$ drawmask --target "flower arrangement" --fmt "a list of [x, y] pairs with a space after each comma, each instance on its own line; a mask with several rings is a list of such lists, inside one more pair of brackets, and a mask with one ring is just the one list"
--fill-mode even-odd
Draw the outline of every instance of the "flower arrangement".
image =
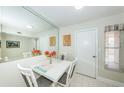
[[32, 50], [32, 53], [34, 56], [41, 55], [41, 51], [39, 50]]
[[45, 51], [45, 55], [48, 57], [55, 57], [56, 56], [56, 52], [54, 51], [49, 52], [51, 51]]
[[52, 58], [56, 57], [56, 52], [54, 51], [49, 52], [51, 51], [45, 51], [45, 55], [49, 58], [50, 62], [51, 65], [52, 63]]

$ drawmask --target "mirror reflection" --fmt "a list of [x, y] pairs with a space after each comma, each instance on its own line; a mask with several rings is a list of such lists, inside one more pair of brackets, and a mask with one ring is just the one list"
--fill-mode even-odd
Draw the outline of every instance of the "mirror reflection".
[[40, 17], [36, 15], [33, 14], [33, 11], [31, 11], [25, 7], [1, 7], [1, 16], [0, 14], [1, 19], [0, 21], [2, 33], [1, 31], [1, 46], [0, 51], [1, 53], [0, 58], [1, 62], [8, 62], [8, 61], [20, 59], [28, 57], [40, 55], [44, 53], [44, 51], [50, 50], [53, 51], [58, 51], [58, 29], [54, 26], [45, 21]]

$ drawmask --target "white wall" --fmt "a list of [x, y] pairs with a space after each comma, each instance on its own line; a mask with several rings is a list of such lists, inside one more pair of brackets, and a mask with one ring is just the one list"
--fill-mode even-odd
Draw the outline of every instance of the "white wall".
[[[42, 50], [40, 51], [53, 50], [58, 50], [58, 33], [57, 29], [50, 29], [50, 30], [42, 32], [37, 35], [38, 38], [39, 36], [38, 45], [38, 49]], [[49, 38], [52, 36], [55, 36], [56, 38], [56, 45], [54, 46], [50, 46]]]
[[[0, 42], [1, 40], [1, 25], [0, 27]], [[1, 45], [0, 47], [0, 57], [1, 59]], [[0, 60], [0, 61], [1, 61], [2, 60]]]
[[[1, 28], [2, 30], [1, 22], [0, 24], [0, 41], [1, 39]], [[0, 57], [1, 59], [1, 46], [0, 48]], [[1, 10], [0, 8], [0, 12], [1, 14]], [[1, 18], [0, 17], [0, 19], [1, 19]], [[1, 61], [2, 60], [0, 60], [0, 61]]]
[[[2, 58], [6, 57], [6, 56], [10, 59], [19, 59], [23, 58], [23, 54], [22, 56], [23, 52], [31, 52], [33, 48], [35, 48], [36, 43], [35, 45], [35, 39], [33, 38], [23, 36], [19, 36], [15, 35], [2, 33]], [[20, 41], [20, 48], [6, 48], [6, 40], [19, 41]]]
[[[124, 13], [120, 14], [107, 17], [102, 18], [95, 20], [88, 21], [80, 24], [73, 25], [66, 27], [64, 27], [60, 28], [60, 39], [59, 43], [60, 43], [59, 47], [60, 51], [63, 51], [68, 53], [68, 58], [74, 57], [75, 55], [75, 35], [76, 31], [80, 31], [85, 28], [89, 28], [96, 27], [98, 31], [98, 44], [99, 42], [98, 46], [99, 50], [98, 48], [99, 51], [98, 56], [99, 64], [99, 68], [98, 72], [99, 76], [107, 78], [121, 82], [123, 82], [124, 84], [124, 73], [116, 72], [108, 70], [104, 68], [104, 26], [107, 25], [113, 24], [124, 23]], [[63, 35], [65, 34], [71, 34], [72, 36], [72, 46], [68, 47], [69, 46], [63, 46]]]

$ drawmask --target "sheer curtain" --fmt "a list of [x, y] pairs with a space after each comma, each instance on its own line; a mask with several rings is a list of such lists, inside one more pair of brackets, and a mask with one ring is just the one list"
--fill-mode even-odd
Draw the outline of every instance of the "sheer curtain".
[[110, 69], [116, 70], [120, 70], [120, 55], [121, 41], [121, 31], [124, 31], [124, 24], [114, 24], [116, 25], [111, 25], [105, 26], [105, 67], [109, 68]]

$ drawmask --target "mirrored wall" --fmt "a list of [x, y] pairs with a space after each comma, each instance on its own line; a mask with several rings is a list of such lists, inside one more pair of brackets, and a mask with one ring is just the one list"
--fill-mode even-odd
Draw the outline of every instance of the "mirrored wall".
[[[57, 27], [56, 27], [50, 23], [45, 19], [34, 11], [28, 7], [14, 6], [14, 7], [11, 6], [7, 7], [3, 6], [5, 7], [0, 7], [0, 28], [1, 32], [0, 39], [0, 58], [1, 62], [6, 62], [11, 61], [28, 57], [40, 55], [44, 53], [44, 51], [50, 50], [53, 51], [58, 51], [58, 31]], [[34, 54], [31, 52], [35, 50], [37, 50], [38, 54]]]

